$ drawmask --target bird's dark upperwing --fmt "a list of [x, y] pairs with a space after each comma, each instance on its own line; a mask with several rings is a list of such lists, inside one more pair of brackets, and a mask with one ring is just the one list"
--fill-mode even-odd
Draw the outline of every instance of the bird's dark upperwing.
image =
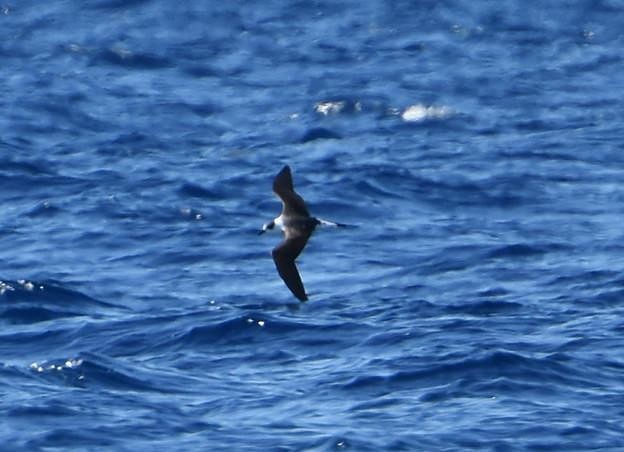
[[306, 295], [304, 287], [295, 263], [295, 260], [301, 252], [307, 243], [310, 234], [305, 234], [292, 237], [286, 239], [271, 252], [278, 272], [284, 282], [291, 291], [299, 300], [304, 301], [308, 299]]
[[304, 201], [294, 190], [291, 171], [287, 164], [275, 177], [273, 185], [273, 191], [279, 196], [283, 203], [283, 209], [282, 214], [285, 214], [286, 216], [293, 215], [310, 216], [306, 205]]

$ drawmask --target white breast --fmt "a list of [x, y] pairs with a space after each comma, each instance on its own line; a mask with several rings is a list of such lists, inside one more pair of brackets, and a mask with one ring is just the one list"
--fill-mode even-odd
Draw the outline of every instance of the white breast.
[[275, 225], [279, 227], [283, 232], [284, 229], [284, 223], [282, 215], [281, 215], [274, 219], [274, 221]]

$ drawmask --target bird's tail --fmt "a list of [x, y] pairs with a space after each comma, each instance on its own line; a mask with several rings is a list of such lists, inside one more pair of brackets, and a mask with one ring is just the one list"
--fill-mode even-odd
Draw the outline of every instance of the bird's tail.
[[330, 221], [319, 218], [318, 217], [319, 224], [323, 226], [338, 227], [349, 227], [350, 225]]

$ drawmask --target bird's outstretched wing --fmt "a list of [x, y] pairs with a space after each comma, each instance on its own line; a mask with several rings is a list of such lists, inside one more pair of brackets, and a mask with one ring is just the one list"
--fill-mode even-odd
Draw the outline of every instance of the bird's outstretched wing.
[[299, 300], [304, 301], [308, 299], [301, 279], [299, 273], [295, 264], [295, 260], [304, 248], [309, 238], [310, 234], [301, 234], [286, 239], [272, 250], [272, 256], [279, 274], [287, 286], [291, 291]]
[[287, 164], [276, 176], [273, 183], [273, 190], [278, 196], [282, 200], [283, 206], [282, 214], [287, 216], [290, 215], [294, 215], [309, 216], [309, 212], [304, 201], [294, 190], [290, 167]]

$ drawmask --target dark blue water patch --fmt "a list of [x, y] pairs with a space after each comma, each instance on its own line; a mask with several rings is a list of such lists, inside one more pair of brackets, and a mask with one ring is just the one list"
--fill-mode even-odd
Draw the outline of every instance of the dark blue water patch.
[[624, 305], [624, 288], [620, 288], [618, 289], [606, 290], [600, 291], [594, 295], [588, 297], [584, 302], [590, 303], [596, 306], [605, 307], [609, 307], [613, 308]]
[[65, 288], [52, 281], [44, 281], [40, 282], [20, 280], [21, 281], [5, 281], [0, 283], [0, 298], [3, 302], [0, 311], [0, 318], [12, 324], [28, 324], [69, 317], [75, 317], [89, 314], [93, 316], [115, 307], [114, 305], [94, 299], [80, 292]]
[[466, 303], [447, 307], [448, 312], [460, 313], [477, 316], [486, 316], [508, 314], [515, 313], [523, 309], [524, 306], [520, 303], [497, 300], [486, 300], [472, 303]]
[[318, 128], [312, 128], [306, 131], [300, 139], [299, 142], [306, 143], [317, 140], [325, 140], [330, 139], [337, 140], [343, 137], [338, 133], [329, 129], [317, 127]]
[[61, 318], [80, 316], [82, 314], [78, 312], [56, 310], [34, 307], [18, 307], [14, 308], [5, 308], [0, 310], [0, 314], [3, 320], [11, 324], [27, 324], [41, 322]]
[[457, 245], [444, 248], [444, 252], [438, 252], [434, 255], [426, 258], [421, 261], [418, 266], [417, 271], [422, 274], [427, 275], [431, 275], [449, 272], [461, 271], [471, 267], [478, 261], [478, 256], [482, 255], [483, 251], [481, 246], [477, 245]]
[[158, 149], [162, 149], [163, 147], [162, 142], [152, 135], [146, 132], [136, 131], [123, 131], [118, 133], [114, 139], [108, 140], [110, 144], [110, 147], [100, 148], [99, 152], [109, 154], [113, 152], [116, 147], [120, 150], [113, 155], [124, 156], [140, 155], [145, 153], [145, 150]]
[[88, 7], [94, 9], [115, 10], [119, 10], [123, 7], [136, 7], [149, 2], [145, 0], [129, 0], [128, 2], [117, 0], [94, 0], [89, 2]]
[[519, 243], [515, 244], [505, 245], [492, 250], [486, 256], [493, 259], [508, 258], [529, 258], [543, 255], [550, 252], [561, 252], [570, 250], [572, 248], [565, 244], [555, 243], [530, 245], [523, 243]]
[[184, 348], [189, 347], [206, 346], [212, 344], [229, 344], [252, 343], [256, 341], [258, 336], [262, 334], [262, 326], [258, 324], [255, 320], [249, 317], [245, 318], [238, 317], [220, 321], [216, 321], [211, 324], [200, 326], [194, 326], [185, 331], [179, 333], [171, 340], [176, 347]]
[[19, 160], [4, 158], [0, 162], [0, 171], [3, 177], [11, 175], [20, 174], [36, 175], [43, 174], [51, 174], [53, 173], [51, 169], [52, 165], [50, 162], [42, 159], [30, 160]]
[[104, 63], [110, 64], [128, 69], [153, 70], [163, 69], [173, 66], [173, 62], [168, 57], [147, 52], [139, 52], [132, 50], [121, 48], [110, 48], [100, 52], [94, 57], [93, 64], [98, 65]]
[[69, 407], [66, 404], [59, 401], [53, 401], [48, 403], [40, 405], [23, 406], [15, 407], [9, 411], [9, 414], [18, 418], [20, 417], [33, 419], [37, 418], [48, 417], [55, 418], [53, 417], [75, 416], [79, 415], [80, 411]]
[[59, 428], [47, 432], [38, 438], [29, 441], [24, 445], [29, 448], [37, 448], [44, 447], [49, 444], [54, 444], [60, 447], [83, 447], [87, 448], [96, 447], [114, 447], [118, 441], [114, 438], [89, 428], [77, 432], [73, 429]]
[[460, 385], [461, 391], [454, 391], [448, 394], [448, 397], [470, 396], [475, 394], [474, 385], [480, 385], [482, 381], [498, 381], [502, 378], [543, 385], [548, 384], [554, 388], [560, 386], [583, 388], [597, 385], [576, 369], [568, 364], [548, 357], [542, 358], [529, 358], [515, 353], [503, 351], [496, 351], [474, 357], [460, 359], [455, 362], [418, 370], [403, 370], [385, 375], [372, 375], [356, 377], [341, 386], [346, 390], [367, 390], [375, 388], [381, 391], [395, 391], [436, 386], [444, 384]]
[[409, 343], [413, 340], [413, 332], [409, 330], [400, 330], [402, 331], [384, 332], [370, 335], [362, 344], [364, 346], [374, 346], [393, 347]]
[[190, 104], [184, 103], [179, 105], [181, 109], [188, 109], [201, 118], [205, 118], [213, 115], [219, 112], [221, 110], [213, 104], [205, 103], [194, 103]]
[[266, 199], [270, 199], [274, 196], [271, 191], [271, 180], [251, 180], [247, 174], [238, 174], [233, 176], [221, 177], [210, 173], [211, 169], [209, 172], [201, 175], [201, 181], [184, 181], [180, 189], [180, 193], [186, 196], [211, 199], [224, 201], [229, 200], [234, 200], [243, 202], [245, 199], [245, 188], [253, 184], [254, 185], [260, 184], [260, 187], [264, 187], [263, 191], [266, 195]]
[[62, 213], [62, 209], [53, 204], [48, 201], [45, 201], [40, 203], [31, 209], [26, 215], [32, 218], [39, 218], [37, 217], [45, 218], [54, 216]]
[[[546, 398], [553, 395], [553, 388], [544, 384], [543, 382], [525, 382], [519, 379], [504, 377], [500, 377], [482, 382], [474, 382], [470, 383], [471, 389], [476, 394], [505, 394], [512, 393], [524, 396], [530, 398]], [[458, 380], [456, 383], [442, 387], [425, 391], [419, 400], [423, 402], [437, 403], [456, 398], [466, 397], [466, 392], [467, 380]]]
[[[502, 207], [506, 208], [517, 207], [538, 202], [543, 195], [533, 192], [539, 186], [529, 186], [526, 176], [497, 176], [482, 180], [470, 180], [458, 175], [447, 177], [443, 180], [427, 178], [412, 172], [398, 169], [391, 172], [384, 171], [383, 167], [379, 167], [371, 172], [371, 177], [358, 183], [363, 184], [376, 184], [377, 192], [370, 192], [370, 196], [390, 194], [416, 200], [441, 208], [447, 207], [455, 209], [459, 206], [473, 206]], [[366, 194], [368, 190], [359, 189]]]
[[506, 289], [502, 287], [493, 287], [478, 292], [476, 296], [487, 298], [494, 298], [503, 297], [510, 294], [511, 292]]
[[553, 282], [560, 283], [577, 283], [589, 288], [620, 287], [624, 287], [624, 279], [620, 272], [609, 269], [599, 269], [587, 270], [585, 269], [571, 275], [562, 275], [554, 279]]
[[[71, 126], [71, 129], [78, 129], [98, 132], [110, 130], [110, 124], [94, 117], [86, 111], [81, 108], [85, 97], [79, 93], [65, 98], [54, 98], [36, 101], [31, 107], [39, 110], [43, 113], [47, 113], [54, 118], [62, 118], [58, 126], [65, 127]], [[22, 104], [22, 108], [30, 106]]]
[[401, 195], [395, 191], [390, 187], [384, 186], [380, 184], [373, 180], [361, 180], [354, 185], [357, 192], [365, 198], [373, 199], [381, 197], [387, 198], [388, 197], [401, 197]]
[[52, 303], [59, 305], [87, 307], [91, 306], [114, 307], [112, 304], [94, 299], [80, 292], [71, 290], [61, 286], [58, 282], [52, 281], [30, 281], [22, 280], [3, 282], [6, 286], [2, 294], [5, 298], [6, 302], [15, 304], [20, 302], [31, 303]]
[[14, 357], [21, 359], [25, 356], [26, 350], [29, 355], [34, 354], [40, 354], [47, 356], [50, 351], [64, 349], [70, 344], [73, 339], [73, 335], [71, 331], [68, 327], [54, 327], [50, 325], [49, 328], [44, 328], [33, 330], [15, 331], [9, 334], [2, 334], [1, 339], [0, 348], [3, 352], [3, 356]]
[[193, 251], [184, 249], [182, 250], [174, 249], [160, 252], [156, 255], [151, 255], [148, 253], [144, 253], [138, 256], [150, 265], [165, 266], [186, 265], [209, 262], [209, 257], [207, 260], [206, 251], [210, 249], [206, 244], [206, 238], [202, 242], [198, 242], [204, 245], [204, 250]]
[[153, 381], [154, 375], [147, 377], [136, 367], [131, 367], [118, 360], [114, 360], [100, 356], [89, 354], [80, 356], [80, 363], [75, 373], [80, 374], [74, 382], [82, 386], [98, 387], [120, 391], [158, 391], [160, 390]]
[[70, 386], [92, 390], [96, 389], [101, 390], [127, 392], [127, 391], [172, 392], [184, 391], [183, 387], [174, 375], [152, 369], [147, 369], [140, 365], [129, 363], [122, 359], [115, 359], [92, 353], [81, 353], [77, 358], [57, 360], [46, 360], [42, 362], [35, 362], [30, 365], [31, 372], [35, 376], [55, 385]]
[[198, 184], [187, 182], [182, 185], [179, 190], [180, 194], [186, 197], [202, 198], [211, 199], [222, 199], [223, 194], [215, 192]]
[[201, 78], [218, 77], [224, 75], [219, 69], [212, 66], [208, 64], [202, 64], [198, 62], [195, 62], [182, 65], [181, 69], [189, 75], [195, 78]]
[[299, 322], [282, 319], [263, 313], [255, 313], [251, 312], [245, 316], [215, 321], [203, 326], [194, 326], [180, 334], [176, 334], [169, 346], [182, 347], [200, 347], [220, 345], [226, 345], [230, 347], [246, 344], [260, 344], [275, 341], [283, 341], [292, 345], [305, 346], [315, 345], [320, 346], [332, 345], [337, 346], [340, 339], [331, 337], [328, 332], [338, 329], [342, 331], [358, 328], [358, 325], [350, 325], [342, 323], [334, 325], [313, 324], [306, 322]]
[[30, 174], [10, 174], [3, 178], [4, 197], [5, 201], [22, 199], [24, 190], [27, 188], [34, 201], [39, 202], [56, 197], [57, 192], [62, 192], [66, 195], [73, 194], [79, 194], [86, 190], [90, 189], [93, 185], [90, 181], [77, 177], [46, 173], [36, 175]]

